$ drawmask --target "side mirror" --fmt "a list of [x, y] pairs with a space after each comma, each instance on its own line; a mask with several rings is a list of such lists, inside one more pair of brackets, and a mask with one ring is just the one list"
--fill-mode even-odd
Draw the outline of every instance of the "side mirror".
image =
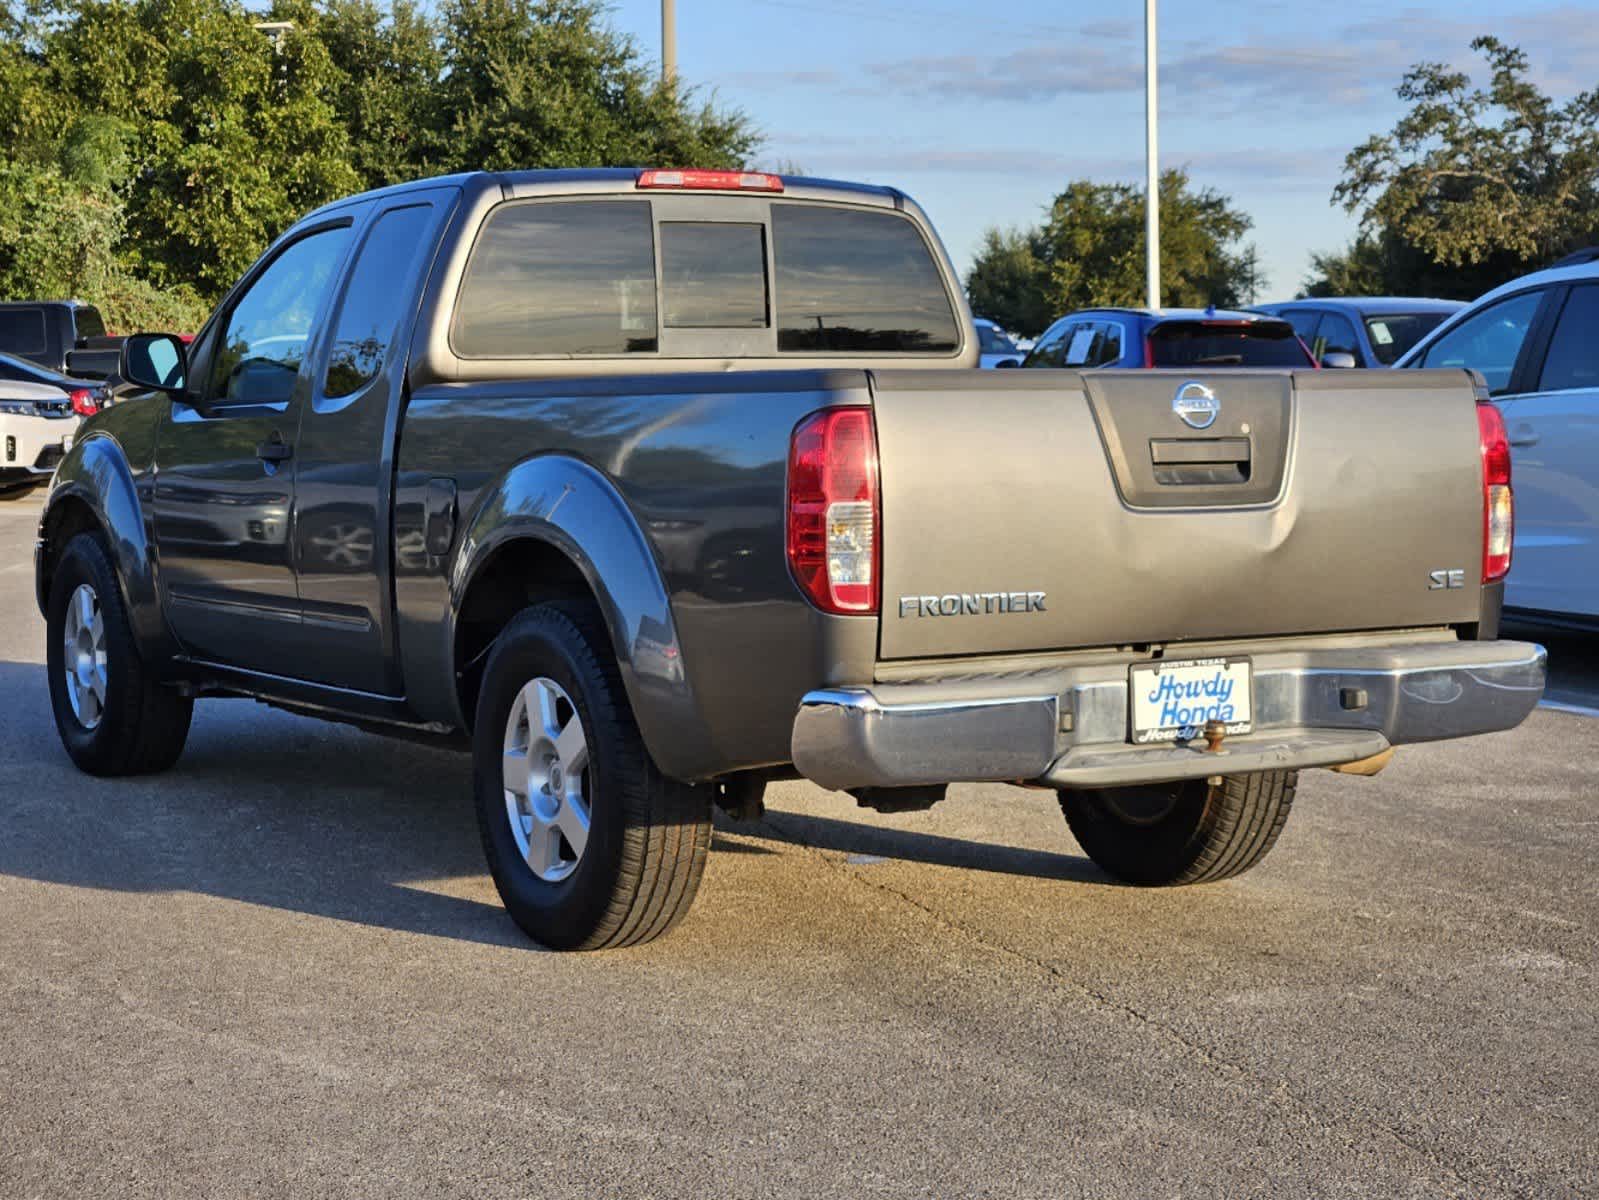
[[1329, 369], [1352, 369], [1357, 368], [1358, 364], [1354, 355], [1346, 351], [1339, 351], [1335, 350], [1326, 352], [1321, 359], [1321, 367]]
[[119, 374], [127, 381], [137, 387], [171, 393], [182, 392], [186, 387], [187, 364], [186, 348], [180, 338], [170, 334], [139, 334], [129, 336], [122, 345]]

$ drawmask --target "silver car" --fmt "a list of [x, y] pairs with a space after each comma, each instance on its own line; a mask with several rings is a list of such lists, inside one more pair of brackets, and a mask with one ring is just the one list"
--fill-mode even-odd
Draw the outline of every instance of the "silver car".
[[1547, 270], [1525, 276], [1490, 292], [1434, 331], [1397, 363], [1397, 367], [1467, 367], [1482, 373], [1505, 419], [1511, 448], [1516, 527], [1513, 564], [1507, 582], [1506, 609], [1551, 622], [1599, 627], [1599, 251], [1578, 252]]

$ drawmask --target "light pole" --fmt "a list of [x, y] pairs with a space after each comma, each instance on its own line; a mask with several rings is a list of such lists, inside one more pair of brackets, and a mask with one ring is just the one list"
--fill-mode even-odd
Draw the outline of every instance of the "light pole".
[[675, 19], [675, 0], [661, 0], [662, 50], [662, 81], [668, 84], [675, 79], [677, 72], [677, 57]]
[[1160, 266], [1159, 207], [1157, 57], [1157, 0], [1145, 0], [1146, 98], [1146, 281], [1147, 306], [1153, 310], [1161, 307]]
[[253, 23], [253, 28], [267, 36], [271, 40], [273, 48], [276, 53], [282, 53], [282, 39], [295, 28], [295, 23], [291, 21], [270, 21]]

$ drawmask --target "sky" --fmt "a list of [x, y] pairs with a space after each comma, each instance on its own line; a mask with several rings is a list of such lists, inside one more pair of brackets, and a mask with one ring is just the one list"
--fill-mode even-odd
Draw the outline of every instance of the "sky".
[[[679, 76], [703, 97], [744, 110], [767, 137], [756, 165], [901, 187], [927, 209], [963, 274], [988, 227], [1036, 225], [1053, 197], [1072, 179], [1143, 182], [1143, 0], [1096, 0], [1091, 4], [1036, 0], [964, 7], [948, 0], [677, 0]], [[1405, 4], [1346, 0], [1322, 6], [1261, 0], [1164, 0], [1159, 17], [1160, 165], [1188, 167], [1195, 184], [1220, 190], [1248, 215], [1268, 284], [1259, 301], [1292, 297], [1309, 269], [1311, 253], [1340, 249], [1353, 237], [1357, 222], [1330, 199], [1348, 151], [1374, 133], [1387, 132], [1405, 109], [1394, 93], [1407, 67], [1421, 59], [1458, 65], [1486, 83], [1482, 61], [1468, 49], [1472, 37], [1488, 32], [1527, 51], [1534, 80], [1560, 99], [1599, 84], [1599, 5], [1513, 0]], [[614, 0], [610, 19], [650, 61], [660, 60], [659, 0]]]

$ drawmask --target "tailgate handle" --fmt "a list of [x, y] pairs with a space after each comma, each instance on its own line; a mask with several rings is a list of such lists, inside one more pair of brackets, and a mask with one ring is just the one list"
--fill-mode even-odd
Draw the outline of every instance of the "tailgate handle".
[[1150, 439], [1151, 462], [1156, 482], [1163, 485], [1216, 485], [1248, 482], [1251, 472], [1251, 443], [1248, 437]]

